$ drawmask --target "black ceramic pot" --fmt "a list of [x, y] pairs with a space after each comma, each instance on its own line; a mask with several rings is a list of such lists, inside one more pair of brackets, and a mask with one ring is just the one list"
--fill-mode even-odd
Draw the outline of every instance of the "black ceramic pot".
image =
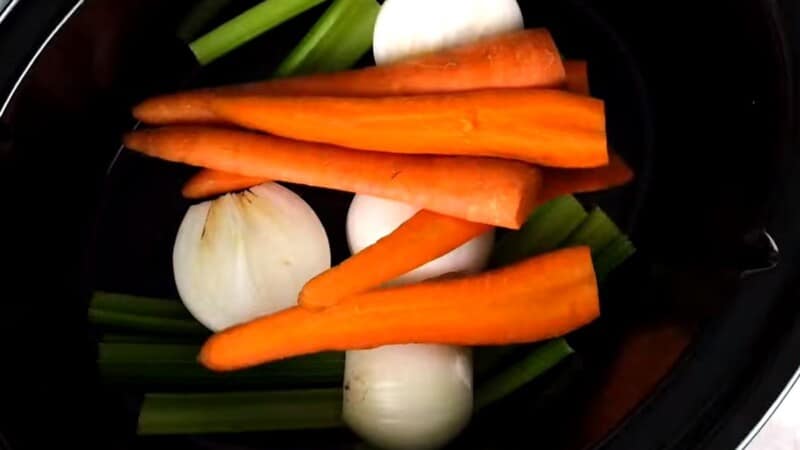
[[[603, 205], [630, 233], [640, 252], [612, 277], [603, 295], [603, 319], [570, 337], [580, 354], [548, 375], [479, 415], [453, 448], [734, 448], [745, 436], [776, 397], [800, 360], [800, 300], [797, 288], [800, 227], [800, 155], [797, 148], [796, 87], [793, 65], [798, 53], [798, 7], [790, 0], [663, 1], [603, 0], [521, 0], [528, 26], [549, 26], [565, 55], [589, 59], [592, 89], [606, 100], [610, 144], [635, 166], [637, 181], [624, 189], [582, 198]], [[356, 439], [346, 431], [230, 436], [135, 438], [137, 395], [101, 385], [95, 366], [95, 335], [86, 318], [87, 299], [95, 287], [158, 296], [174, 296], [169, 254], [180, 216], [187, 204], [177, 195], [187, 170], [118, 152], [121, 133], [133, 127], [130, 106], [148, 95], [182, 88], [262, 78], [311, 23], [318, 9], [266, 35], [201, 71], [172, 31], [192, 1], [118, 0], [11, 0], [0, 15], [0, 182], [3, 201], [0, 239], [3, 245], [0, 388], [0, 448], [52, 448], [56, 445], [113, 448], [353, 448]], [[333, 239], [335, 259], [345, 257], [344, 214], [350, 196], [305, 188], [299, 190], [323, 218]]]

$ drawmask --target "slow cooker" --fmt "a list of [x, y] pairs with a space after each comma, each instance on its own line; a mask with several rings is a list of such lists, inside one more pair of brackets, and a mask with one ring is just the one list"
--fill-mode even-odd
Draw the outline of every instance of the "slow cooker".
[[[732, 449], [741, 443], [774, 401], [800, 363], [800, 207], [800, 149], [798, 145], [796, 63], [800, 50], [800, 6], [792, 0], [661, 1], [605, 0], [521, 0], [527, 24], [549, 26], [563, 51], [589, 59], [592, 79], [607, 102], [611, 138], [638, 173], [634, 183], [620, 192], [600, 195], [640, 249], [636, 256], [609, 281], [605, 318], [574, 337], [579, 356], [478, 417], [452, 448]], [[278, 28], [207, 68], [197, 68], [185, 46], [173, 36], [176, 24], [194, 2], [187, 0], [0, 0], [0, 182], [2, 186], [2, 357], [0, 380], [0, 448], [265, 448], [357, 448], [357, 440], [346, 432], [228, 436], [135, 437], [136, 396], [102, 385], [95, 366], [96, 342], [86, 316], [88, 297], [97, 286], [162, 294], [169, 289], [156, 273], [169, 273], [168, 249], [175, 218], [159, 213], [181, 207], [170, 199], [155, 201], [160, 192], [179, 190], [180, 178], [175, 171], [158, 171], [125, 155], [119, 136], [134, 125], [129, 108], [148, 95], [184, 88], [262, 78], [300, 34], [287, 27]], [[347, 206], [346, 195], [316, 200], [331, 210]], [[154, 246], [143, 246], [135, 237], [146, 236]], [[298, 20], [312, 22], [317, 10]]]

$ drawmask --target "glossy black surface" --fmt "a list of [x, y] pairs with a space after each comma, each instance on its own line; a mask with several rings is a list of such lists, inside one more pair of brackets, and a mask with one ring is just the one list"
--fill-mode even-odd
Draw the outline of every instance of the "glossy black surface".
[[[757, 388], [762, 367], [767, 367], [800, 317], [792, 277], [796, 272], [796, 196], [792, 105], [795, 100], [789, 53], [781, 21], [790, 16], [771, 1], [662, 2], [574, 1], [522, 1], [527, 26], [549, 26], [565, 56], [588, 58], [594, 94], [606, 99], [610, 144], [631, 162], [638, 174], [635, 184], [619, 191], [583, 197], [587, 204], [599, 203], [628, 229], [641, 252], [610, 280], [603, 297], [603, 319], [570, 338], [581, 354], [512, 398], [476, 417], [473, 427], [454, 444], [459, 448], [575, 448], [595, 443], [611, 448], [690, 448], [707, 442], [727, 449], [766, 406], [761, 402], [740, 413], [736, 407], [749, 388]], [[2, 233], [4, 252], [3, 338], [2, 433], [19, 448], [37, 448], [54, 440], [124, 448], [212, 448], [222, 442], [271, 448], [346, 447], [354, 439], [346, 432], [219, 437], [134, 439], [136, 396], [101, 387], [94, 372], [94, 336], [84, 317], [88, 294], [97, 287], [155, 296], [174, 296], [170, 260], [172, 239], [186, 205], [177, 192], [190, 170], [123, 153], [108, 176], [105, 171], [115, 157], [121, 132], [134, 125], [127, 111], [134, 102], [156, 92], [264, 77], [313, 20], [313, 12], [277, 29], [202, 71], [194, 67], [185, 48], [171, 34], [190, 1], [89, 0], [50, 43], [22, 83], [1, 123], [0, 176], [4, 194]], [[667, 380], [649, 401], [650, 387], [635, 401], [645, 406], [606, 441], [585, 432], [596, 418], [586, 416], [597, 394], [615, 383], [614, 360], [629, 347], [628, 330], [670, 323], [697, 337]], [[0, 25], [0, 99], [17, 78], [38, 44], [74, 2], [33, 0], [20, 5], [8, 22]], [[298, 187], [326, 223], [337, 260], [346, 256], [343, 236], [344, 212], [350, 195]], [[776, 256], [765, 243], [764, 228], [777, 239], [782, 259], [776, 271], [752, 271], [771, 266]], [[634, 382], [663, 376], [655, 367], [628, 376]], [[731, 413], [740, 422], [735, 432], [725, 433]]]

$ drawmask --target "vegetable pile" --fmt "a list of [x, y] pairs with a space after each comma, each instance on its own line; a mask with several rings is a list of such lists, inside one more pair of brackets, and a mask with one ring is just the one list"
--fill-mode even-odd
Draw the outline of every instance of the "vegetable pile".
[[[184, 198], [205, 200], [189, 207], [178, 232], [173, 253], [174, 275], [181, 303], [97, 291], [89, 311], [91, 320], [103, 330], [98, 363], [105, 381], [147, 391], [139, 419], [140, 434], [233, 432], [331, 428], [347, 424], [370, 444], [387, 449], [440, 448], [461, 432], [475, 412], [505, 397], [573, 353], [563, 336], [594, 321], [601, 314], [598, 283], [636, 251], [630, 241], [598, 206], [588, 212], [572, 194], [604, 190], [629, 183], [634, 174], [622, 158], [607, 148], [603, 100], [591, 97], [586, 61], [564, 60], [547, 29], [524, 29], [518, 4], [512, 0], [386, 0], [381, 7], [373, 0], [335, 0], [269, 80], [160, 95], [136, 104], [132, 115], [149, 127], [124, 135], [125, 147], [148, 156], [202, 168], [182, 188]], [[323, 1], [267, 0], [189, 44], [200, 64], [207, 64], [254, 37]], [[356, 193], [347, 216], [347, 239], [353, 255], [332, 268], [327, 232], [309, 204], [277, 181]], [[202, 1], [180, 32], [187, 41], [218, 8]], [[372, 46], [377, 66], [350, 69]], [[509, 344], [521, 358], [509, 366], [499, 356]]]

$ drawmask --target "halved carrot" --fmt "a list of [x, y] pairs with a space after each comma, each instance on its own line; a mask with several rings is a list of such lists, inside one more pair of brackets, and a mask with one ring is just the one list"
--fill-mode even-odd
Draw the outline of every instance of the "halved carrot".
[[251, 176], [373, 195], [413, 204], [429, 210], [475, 222], [510, 228], [519, 228], [534, 207], [540, 187], [541, 178], [538, 169], [520, 162], [491, 158], [421, 155], [404, 155], [356, 151], [325, 145], [291, 140], [244, 131], [198, 126], [174, 126], [133, 132], [125, 136], [124, 143], [129, 148], [154, 157]]
[[299, 296], [298, 303], [304, 307], [317, 308], [330, 306], [344, 297], [374, 288], [449, 252], [472, 239], [490, 230], [490, 226], [447, 216], [422, 209], [395, 230], [372, 245], [309, 281], [304, 287]]
[[565, 82], [565, 71], [557, 48], [548, 30], [540, 28], [508, 33], [452, 49], [425, 55], [389, 65], [335, 73], [272, 80], [211, 89], [205, 89], [161, 96], [146, 100], [134, 108], [134, 115], [141, 121], [154, 124], [210, 122], [219, 121], [207, 104], [208, 99], [219, 93], [245, 93], [261, 95], [384, 96], [460, 91], [488, 87], [559, 87]]
[[402, 153], [486, 156], [514, 159], [546, 166], [577, 168], [602, 166], [608, 162], [603, 101], [597, 99], [556, 90], [524, 89], [493, 89], [454, 93], [368, 98], [346, 97], [279, 97], [244, 95], [219, 95], [208, 102], [217, 114], [234, 124], [298, 140], [325, 143], [356, 149]]
[[[242, 189], [269, 181], [246, 176], [233, 174], [207, 169], [203, 169], [188, 181], [183, 189], [183, 195], [187, 198], [202, 198], [225, 193]], [[556, 170], [553, 174], [553, 178], [559, 181], [557, 185], [553, 186], [552, 192], [559, 192], [563, 194], [595, 190], [582, 183], [589, 177], [589, 171], [598, 171], [597, 178], [601, 178], [608, 174], [606, 167], [601, 167], [578, 172], [566, 171], [562, 174]], [[566, 70], [566, 89], [571, 92], [588, 95], [589, 91], [587, 66], [585, 61], [579, 60], [568, 60], [563, 63]], [[498, 76], [484, 78], [466, 79], [462, 81], [464, 87], [481, 88], [504, 87], [505, 78]], [[415, 85], [422, 89], [427, 85], [431, 92], [435, 92], [440, 88], [446, 92], [452, 81], [449, 77], [432, 77], [426, 80], [420, 80], [420, 85]], [[389, 95], [395, 92], [397, 85], [377, 83], [369, 87], [375, 95]], [[567, 176], [572, 173], [577, 175], [576, 185], [579, 189], [572, 191], [564, 190], [568, 187]], [[613, 182], [605, 186], [599, 185], [597, 189], [623, 184], [631, 178], [632, 172], [628, 178], [619, 177], [617, 182]], [[549, 78], [543, 77], [537, 80], [529, 79], [531, 86], [539, 86], [535, 83], [548, 83], [553, 81]], [[613, 154], [609, 156], [611, 166], [621, 161]], [[521, 35], [513, 34], [503, 38], [508, 40]], [[349, 89], [358, 89], [361, 84], [356, 84]], [[345, 93], [354, 94], [351, 90], [345, 89]], [[536, 34], [532, 34], [530, 40], [535, 40]], [[420, 64], [410, 60], [408, 64]], [[543, 189], [548, 190], [548, 185], [544, 184]], [[548, 174], [549, 170], [545, 168], [544, 173]], [[552, 194], [544, 196], [550, 198]], [[310, 85], [315, 86], [315, 82]]]
[[[449, 252], [490, 229], [488, 225], [483, 225], [422, 210], [385, 237], [336, 266], [318, 275], [306, 284], [300, 294], [298, 304], [310, 308], [328, 307], [344, 297], [374, 288]], [[542, 192], [537, 203], [541, 204], [559, 196], [579, 192], [585, 192], [605, 189], [626, 183], [633, 177], [633, 173], [621, 157], [612, 153], [610, 164], [601, 168], [587, 169], [557, 169], [547, 168], [542, 170], [543, 181]]]
[[[609, 152], [609, 165], [587, 169], [578, 169], [540, 168], [542, 176], [542, 190], [539, 197], [541, 202], [567, 194], [593, 192], [623, 185], [633, 179], [634, 173], [622, 158], [614, 152]], [[192, 199], [203, 198], [244, 189], [269, 181], [268, 179], [236, 174], [210, 169], [202, 169], [184, 185], [182, 193], [184, 197]]]
[[531, 342], [563, 335], [589, 323], [599, 316], [598, 292], [589, 247], [574, 247], [553, 252], [492, 271], [460, 278], [429, 281], [408, 286], [380, 289], [349, 297], [326, 309], [315, 311], [300, 307], [294, 307], [215, 334], [202, 347], [199, 360], [210, 369], [221, 371], [235, 370], [289, 357], [329, 350], [363, 349], [392, 344], [415, 343], [432, 343], [458, 345], [495, 345]]
[[203, 198], [225, 193], [246, 189], [270, 181], [261, 177], [255, 177], [221, 171], [207, 169], [203, 169], [191, 177], [184, 185], [182, 189], [182, 195], [186, 198]]
[[566, 74], [566, 89], [572, 92], [586, 95], [590, 95], [590, 87], [589, 83], [587, 62], [584, 60], [568, 60], [564, 62]]
[[545, 202], [562, 195], [598, 191], [626, 184], [633, 179], [634, 173], [622, 158], [614, 152], [610, 152], [608, 165], [589, 169], [570, 169], [542, 168], [542, 190], [540, 194], [540, 202]]

